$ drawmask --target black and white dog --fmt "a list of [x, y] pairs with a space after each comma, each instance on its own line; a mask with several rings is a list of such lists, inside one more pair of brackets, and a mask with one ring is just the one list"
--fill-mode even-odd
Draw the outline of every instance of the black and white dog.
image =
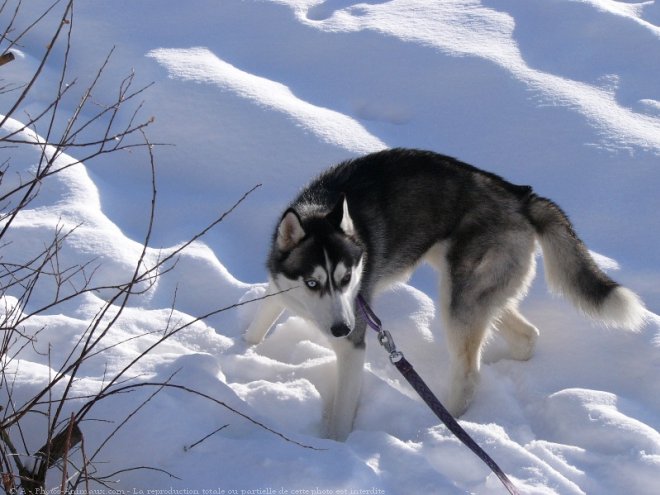
[[391, 149], [341, 163], [322, 174], [301, 192], [284, 214], [276, 229], [268, 262], [270, 294], [282, 293], [264, 300], [246, 334], [246, 341], [258, 344], [285, 308], [315, 324], [329, 336], [337, 357], [337, 386], [327, 417], [327, 436], [344, 440], [351, 431], [360, 393], [365, 351], [365, 320], [355, 309], [358, 292], [370, 303], [375, 292], [409, 276], [420, 261], [425, 260], [440, 271], [440, 301], [452, 363], [450, 392], [446, 405], [452, 414], [459, 417], [469, 406], [478, 380], [482, 342], [491, 325], [497, 328], [510, 346], [513, 359], [530, 359], [539, 331], [517, 311], [535, 273], [535, 241], [541, 244], [549, 286], [570, 298], [582, 311], [607, 325], [635, 329], [643, 324], [646, 314], [642, 301], [632, 292], [616, 283], [600, 270], [561, 209], [550, 200], [537, 196], [529, 186], [513, 185], [502, 178], [445, 156], [428, 151]]

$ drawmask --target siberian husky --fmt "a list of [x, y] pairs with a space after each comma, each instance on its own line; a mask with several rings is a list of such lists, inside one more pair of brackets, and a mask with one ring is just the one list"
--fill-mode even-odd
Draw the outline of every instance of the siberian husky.
[[337, 380], [335, 392], [326, 420], [327, 437], [342, 440], [351, 432], [360, 394], [365, 352], [365, 319], [356, 309], [356, 296], [360, 293], [369, 304], [377, 291], [408, 277], [420, 261], [427, 261], [440, 272], [440, 304], [452, 361], [450, 391], [445, 406], [458, 418], [469, 406], [479, 378], [481, 344], [490, 326], [497, 328], [509, 345], [512, 357], [523, 361], [531, 358], [539, 331], [518, 312], [518, 303], [525, 296], [535, 272], [535, 241], [541, 244], [547, 281], [552, 290], [565, 295], [583, 312], [609, 326], [637, 329], [643, 324], [646, 312], [640, 298], [601, 272], [561, 209], [550, 200], [537, 196], [530, 187], [511, 184], [502, 178], [446, 156], [427, 151], [394, 149], [379, 152], [335, 165], [307, 186], [285, 211], [274, 232], [267, 265], [269, 274], [268, 298], [264, 299], [244, 338], [250, 343], [259, 343], [285, 308], [309, 321], [328, 334], [337, 357]]

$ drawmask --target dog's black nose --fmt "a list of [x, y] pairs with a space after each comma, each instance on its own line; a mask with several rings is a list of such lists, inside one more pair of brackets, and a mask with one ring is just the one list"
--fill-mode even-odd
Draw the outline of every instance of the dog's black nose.
[[343, 323], [339, 323], [331, 326], [331, 332], [334, 337], [344, 337], [348, 335], [351, 331], [351, 330], [347, 325]]

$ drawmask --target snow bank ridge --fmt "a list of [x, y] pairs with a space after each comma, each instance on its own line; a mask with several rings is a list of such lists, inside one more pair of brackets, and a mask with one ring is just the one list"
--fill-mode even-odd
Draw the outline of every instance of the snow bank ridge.
[[158, 49], [150, 51], [147, 56], [155, 59], [168, 70], [170, 77], [186, 80], [214, 84], [227, 91], [231, 91], [238, 96], [255, 102], [264, 108], [288, 115], [295, 123], [330, 144], [337, 145], [357, 153], [362, 153], [379, 150], [388, 147], [383, 142], [368, 132], [360, 123], [346, 115], [330, 109], [317, 106], [298, 98], [286, 85], [246, 72], [222, 60], [207, 48], [195, 47], [187, 49]]

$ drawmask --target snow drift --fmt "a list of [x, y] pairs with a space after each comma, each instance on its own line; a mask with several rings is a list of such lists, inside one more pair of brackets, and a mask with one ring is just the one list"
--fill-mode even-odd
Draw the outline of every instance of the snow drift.
[[[660, 66], [651, 62], [660, 44], [659, 2], [458, 0], [444, 2], [312, 0], [162, 2], [118, 0], [112, 3], [82, 2], [76, 6], [71, 74], [87, 74], [113, 44], [118, 46], [108, 69], [120, 79], [133, 66], [140, 80], [157, 82], [145, 95], [144, 112], [157, 118], [149, 132], [152, 141], [177, 145], [156, 148], [159, 199], [149, 256], [156, 257], [178, 245], [257, 183], [264, 184], [208, 236], [183, 251], [176, 268], [131, 304], [113, 329], [113, 345], [87, 365], [77, 386], [81, 396], [99, 389], [108, 373], [124, 366], [174, 320], [184, 322], [211, 311], [262, 295], [267, 241], [280, 212], [299, 187], [328, 165], [361, 153], [391, 146], [423, 147], [447, 153], [520, 183], [528, 183], [563, 207], [590, 248], [615, 259], [621, 268], [612, 276], [640, 294], [651, 311], [658, 313], [660, 266], [658, 203], [660, 139]], [[240, 338], [256, 308], [248, 304], [193, 324], [158, 347], [135, 369], [134, 383], [167, 381], [204, 392], [207, 398], [167, 388], [138, 411], [99, 454], [98, 467], [111, 476], [109, 488], [136, 494], [158, 489], [166, 493], [347, 493], [504, 493], [495, 476], [445, 429], [401, 380], [375, 341], [369, 342], [364, 390], [354, 432], [344, 444], [319, 438], [322, 402], [330, 387], [334, 357], [319, 332], [295, 316], [285, 315], [264, 343], [251, 348]], [[528, 494], [655, 493], [660, 465], [660, 335], [660, 318], [650, 313], [647, 327], [635, 334], [595, 327], [563, 303], [547, 296], [543, 277], [538, 276], [522, 311], [541, 329], [537, 353], [528, 363], [509, 361], [497, 336], [486, 347], [482, 380], [474, 404], [460, 422]], [[112, 282], [131, 273], [147, 221], [148, 176], [139, 154], [126, 153], [77, 164], [44, 182], [38, 200], [16, 218], [3, 259], [25, 257], [59, 225], [79, 226], [63, 245], [63, 263], [80, 264], [97, 259], [99, 281]], [[406, 356], [442, 398], [447, 368], [434, 279], [424, 269], [407, 285], [398, 285], [377, 299], [374, 307]], [[26, 333], [42, 329], [34, 345], [24, 349], [15, 363], [14, 399], [25, 399], [48, 379], [104, 301], [103, 294], [89, 294], [84, 299], [31, 319]], [[151, 392], [144, 390], [106, 401], [82, 427], [87, 447], [97, 444]], [[23, 40], [14, 62], [0, 69], [9, 82], [27, 79], [50, 32], [45, 25]], [[57, 69], [48, 66], [42, 81], [14, 118], [36, 113], [48, 100]], [[4, 149], [3, 153], [25, 174], [37, 160], [34, 151]], [[299, 446], [218, 405], [218, 400], [293, 440], [319, 450]], [[35, 419], [25, 434], [28, 447], [38, 448], [43, 426]], [[14, 132], [21, 123], [8, 120], [1, 132]], [[0, 107], [7, 111], [12, 94], [1, 94]], [[106, 81], [96, 91], [117, 90]], [[0, 309], [17, 303], [7, 296]]]

